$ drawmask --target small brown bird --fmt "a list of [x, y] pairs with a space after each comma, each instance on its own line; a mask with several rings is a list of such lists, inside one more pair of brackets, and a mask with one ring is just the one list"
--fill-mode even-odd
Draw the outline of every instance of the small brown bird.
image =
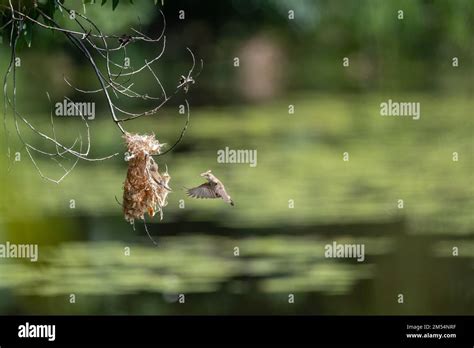
[[167, 204], [166, 198], [167, 198], [168, 193], [172, 191], [171, 188], [169, 188], [168, 184], [171, 178], [170, 174], [169, 176], [167, 165], [166, 167], [166, 171], [165, 172], [161, 174], [163, 186], [166, 190], [167, 191], [164, 191], [161, 198], [162, 200], [162, 206], [166, 206]]
[[163, 187], [168, 191], [172, 191], [170, 187], [169, 189], [168, 183], [170, 178], [169, 177], [168, 171], [166, 169], [166, 172], [161, 175], [158, 171], [158, 166], [151, 156], [149, 159], [150, 161], [149, 171], [154, 181], [159, 185]]
[[234, 206], [234, 202], [232, 200], [230, 195], [226, 191], [224, 186], [221, 181], [208, 170], [200, 175], [205, 178], [206, 178], [208, 182], [194, 188], [188, 189], [187, 193], [190, 197], [197, 198], [212, 198], [221, 198], [232, 206]]

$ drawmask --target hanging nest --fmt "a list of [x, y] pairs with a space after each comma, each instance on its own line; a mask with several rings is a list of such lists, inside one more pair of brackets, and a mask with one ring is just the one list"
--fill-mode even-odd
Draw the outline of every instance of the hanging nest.
[[161, 220], [163, 217], [163, 209], [167, 204], [167, 195], [171, 190], [168, 185], [171, 178], [168, 173], [167, 168], [165, 172], [160, 173], [157, 163], [153, 159], [152, 155], [160, 154], [161, 148], [166, 144], [161, 144], [155, 137], [155, 135], [145, 135], [133, 134], [126, 132], [123, 137], [127, 148], [125, 155], [125, 159], [128, 163], [128, 167], [127, 176], [124, 184], [123, 205], [124, 219], [133, 224], [135, 219], [145, 220], [145, 215], [147, 212], [151, 218], [159, 212]]

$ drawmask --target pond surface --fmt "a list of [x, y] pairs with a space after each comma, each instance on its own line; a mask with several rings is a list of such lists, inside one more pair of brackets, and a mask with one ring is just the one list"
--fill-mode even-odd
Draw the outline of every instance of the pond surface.
[[[381, 118], [378, 104], [389, 97], [382, 95], [327, 95], [309, 94], [270, 104], [240, 107], [194, 109], [188, 132], [177, 150], [158, 161], [159, 166], [167, 165], [172, 178], [170, 185], [173, 189], [162, 221], [149, 223], [150, 232], [159, 243], [155, 247], [138, 223], [135, 230], [124, 221], [115, 197], [121, 197], [126, 165], [121, 156], [105, 162], [95, 163], [80, 162], [68, 178], [58, 186], [41, 180], [26, 154], [6, 172], [7, 164], [2, 162], [0, 176], [1, 188], [0, 243], [37, 243], [41, 252], [38, 263], [0, 258], [0, 313], [53, 314], [291, 314], [474, 314], [474, 207], [472, 98], [468, 96], [400, 95], [398, 99], [420, 100], [422, 107], [421, 120]], [[189, 200], [181, 187], [201, 184], [199, 173], [211, 169], [224, 182], [237, 206], [231, 207], [220, 201]], [[124, 151], [123, 142], [105, 118], [98, 117], [92, 126], [93, 156]], [[137, 122], [135, 130], [153, 130], [161, 141], [173, 143], [185, 119], [166, 110], [158, 125], [150, 119]], [[225, 148], [258, 150], [258, 165], [216, 163], [217, 151]], [[365, 260], [325, 257], [325, 247], [334, 243], [364, 245]], [[70, 119], [57, 121], [56, 131], [66, 139], [74, 140], [78, 127]], [[63, 175], [54, 162], [40, 157], [38, 164], [45, 173]], [[290, 117], [287, 112], [289, 102], [296, 105], [296, 113]], [[40, 142], [32, 136], [32, 144], [41, 148]], [[70, 294], [75, 294], [76, 304], [70, 304]], [[349, 152], [349, 161], [343, 161], [344, 152]], [[458, 152], [459, 160], [453, 161], [453, 152]]]
[[[474, 259], [474, 242], [470, 239], [454, 239], [438, 235], [434, 237], [409, 235], [402, 223], [377, 225], [310, 227], [296, 231], [284, 230], [239, 230], [211, 228], [209, 224], [196, 224], [194, 231], [187, 231], [185, 226], [168, 226], [163, 230], [161, 225], [150, 225], [150, 231], [158, 242], [158, 246], [154, 246], [142, 230], [137, 232], [116, 229], [117, 220], [101, 221], [103, 233], [93, 232], [89, 235], [90, 241], [75, 240], [40, 249], [40, 262], [9, 262], [0, 264], [0, 308], [3, 313], [86, 314], [285, 314], [293, 313], [308, 314], [470, 314], [474, 308], [473, 277]], [[365, 248], [365, 260], [359, 263], [355, 258], [325, 258], [325, 246], [332, 243], [363, 244]], [[461, 245], [462, 256], [453, 256], [452, 247]], [[70, 294], [75, 294], [76, 304], [69, 304]], [[404, 295], [404, 304], [397, 303], [399, 293]], [[166, 232], [180, 230], [180, 235], [170, 235]], [[113, 240], [105, 239], [114, 236]]]

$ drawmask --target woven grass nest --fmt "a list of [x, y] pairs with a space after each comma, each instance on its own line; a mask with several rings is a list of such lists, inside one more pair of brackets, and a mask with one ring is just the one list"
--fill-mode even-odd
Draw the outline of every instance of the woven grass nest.
[[168, 184], [171, 178], [166, 168], [164, 172], [160, 173], [158, 166], [152, 156], [159, 154], [162, 148], [165, 144], [161, 144], [155, 137], [155, 135], [144, 135], [134, 134], [126, 132], [123, 137], [127, 148], [125, 159], [128, 163], [128, 169], [126, 179], [124, 183], [123, 204], [124, 219], [133, 224], [136, 219], [145, 220], [145, 213], [152, 217], [159, 212], [161, 220], [163, 217], [163, 209], [167, 204], [167, 196], [170, 191]]

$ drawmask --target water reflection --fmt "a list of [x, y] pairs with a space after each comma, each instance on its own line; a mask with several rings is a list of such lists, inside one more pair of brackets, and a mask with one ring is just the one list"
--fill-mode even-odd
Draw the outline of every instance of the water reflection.
[[[174, 236], [160, 236], [158, 248], [150, 243], [122, 242], [107, 240], [91, 242], [68, 242], [42, 250], [41, 263], [13, 262], [0, 264], [0, 292], [12, 295], [23, 303], [31, 303], [24, 312], [77, 313], [78, 309], [68, 303], [69, 294], [75, 294], [85, 313], [120, 313], [151, 314], [174, 313], [220, 313], [230, 305], [237, 307], [236, 313], [290, 313], [294, 310], [300, 313], [327, 314], [403, 313], [436, 312], [444, 308], [446, 313], [469, 313], [473, 308], [473, 300], [468, 290], [472, 288], [473, 279], [461, 279], [463, 274], [473, 274], [474, 257], [472, 241], [460, 241], [436, 240], [426, 237], [361, 236], [355, 237], [349, 234], [315, 235], [309, 228], [305, 234], [294, 235], [240, 236], [227, 236], [207, 234], [186, 234]], [[334, 242], [341, 243], [363, 243], [365, 247], [365, 261], [361, 263], [353, 259], [330, 259], [324, 257], [324, 246]], [[457, 259], [449, 254], [453, 243], [463, 245], [463, 257]], [[433, 246], [428, 252], [414, 253], [410, 250], [421, 244]], [[440, 257], [445, 265], [434, 270], [427, 268], [416, 271], [417, 265], [434, 265], [440, 263]], [[104, 308], [97, 304], [98, 299], [109, 301], [116, 298], [114, 307]], [[177, 294], [184, 294], [189, 305], [177, 307]], [[395, 296], [404, 292], [407, 304], [397, 306]], [[445, 281], [438, 287], [444, 290], [425, 293], [437, 281]], [[288, 294], [295, 294], [294, 308], [288, 305]], [[430, 306], [419, 305], [421, 298], [431, 298]], [[450, 308], [435, 305], [440, 300], [451, 304]], [[218, 297], [227, 304], [221, 308], [215, 301]], [[404, 264], [416, 265], [400, 271]], [[3, 308], [8, 309], [12, 304], [3, 302]], [[444, 286], [456, 281], [456, 287]], [[147, 303], [155, 303], [152, 307], [142, 306]], [[459, 272], [452, 272], [460, 265]]]
[[[193, 111], [192, 127], [175, 153], [159, 161], [170, 168], [172, 191], [163, 222], [150, 224], [150, 230], [160, 246], [155, 248], [139, 225], [135, 233], [124, 221], [114, 196], [121, 197], [126, 165], [121, 157], [102, 163], [81, 163], [61, 185], [50, 185], [41, 180], [30, 161], [15, 162], [11, 174], [0, 170], [0, 180], [3, 184], [0, 229], [0, 241], [37, 243], [40, 247], [40, 263], [0, 261], [0, 313], [177, 314], [230, 314], [249, 313], [272, 314], [470, 314], [474, 312], [473, 292], [474, 276], [472, 155], [472, 130], [459, 124], [469, 124], [472, 99], [466, 95], [443, 97], [425, 94], [411, 95], [409, 99], [421, 101], [427, 116], [416, 123], [382, 119], [377, 111], [382, 95], [320, 95], [311, 93], [260, 105], [220, 108], [203, 108]], [[212, 168], [225, 182], [237, 206], [231, 208], [219, 202], [186, 199], [183, 187], [201, 183], [198, 174]], [[93, 144], [96, 156], [123, 151], [123, 145], [105, 117], [94, 122]], [[226, 147], [258, 149], [258, 166], [216, 164], [216, 151]], [[365, 260], [324, 258], [324, 245], [334, 243], [361, 243], [365, 245]], [[137, 121], [136, 130], [154, 130], [161, 140], [168, 142], [176, 137], [176, 120], [171, 115], [157, 127], [152, 118]], [[68, 124], [57, 124], [56, 131], [64, 137], [76, 137], [76, 130]], [[43, 171], [53, 174], [57, 165], [47, 158], [38, 161]], [[297, 115], [289, 124], [287, 108], [292, 103], [298, 104]], [[186, 294], [186, 306], [177, 306], [176, 301], [178, 293]], [[49, 127], [49, 118], [38, 115], [38, 127], [43, 119], [45, 128]], [[453, 150], [464, 154], [457, 163], [452, 160]], [[71, 292], [77, 296], [77, 304], [72, 306], [68, 299]], [[342, 160], [344, 151], [350, 151], [350, 163]], [[288, 304], [288, 294], [295, 294], [295, 304]], [[398, 294], [404, 294], [404, 304], [397, 303]], [[123, 255], [125, 247], [130, 247], [130, 256]], [[295, 200], [295, 209], [289, 207], [289, 199]], [[70, 199], [75, 199], [75, 209], [70, 208]], [[4, 160], [0, 155], [0, 167], [6, 167]], [[404, 199], [404, 208], [399, 207], [399, 199]], [[458, 256], [453, 255], [453, 247], [458, 247]]]
[[[2, 280], [2, 287], [13, 287], [24, 295], [54, 296], [72, 293], [89, 294], [125, 294], [143, 291], [183, 293], [204, 292], [214, 292], [224, 287], [235, 279], [247, 279], [256, 283], [258, 289], [263, 292], [320, 291], [331, 293], [347, 292], [356, 280], [371, 276], [370, 266], [362, 264], [347, 264], [324, 258], [324, 244], [333, 242], [309, 237], [290, 237], [286, 236], [252, 237], [240, 239], [206, 235], [161, 237], [159, 247], [104, 241], [92, 243], [82, 242], [66, 243], [43, 252], [41, 264], [37, 265], [13, 263], [1, 266]], [[377, 245], [387, 243], [387, 238], [373, 238], [365, 241], [368, 255]]]

